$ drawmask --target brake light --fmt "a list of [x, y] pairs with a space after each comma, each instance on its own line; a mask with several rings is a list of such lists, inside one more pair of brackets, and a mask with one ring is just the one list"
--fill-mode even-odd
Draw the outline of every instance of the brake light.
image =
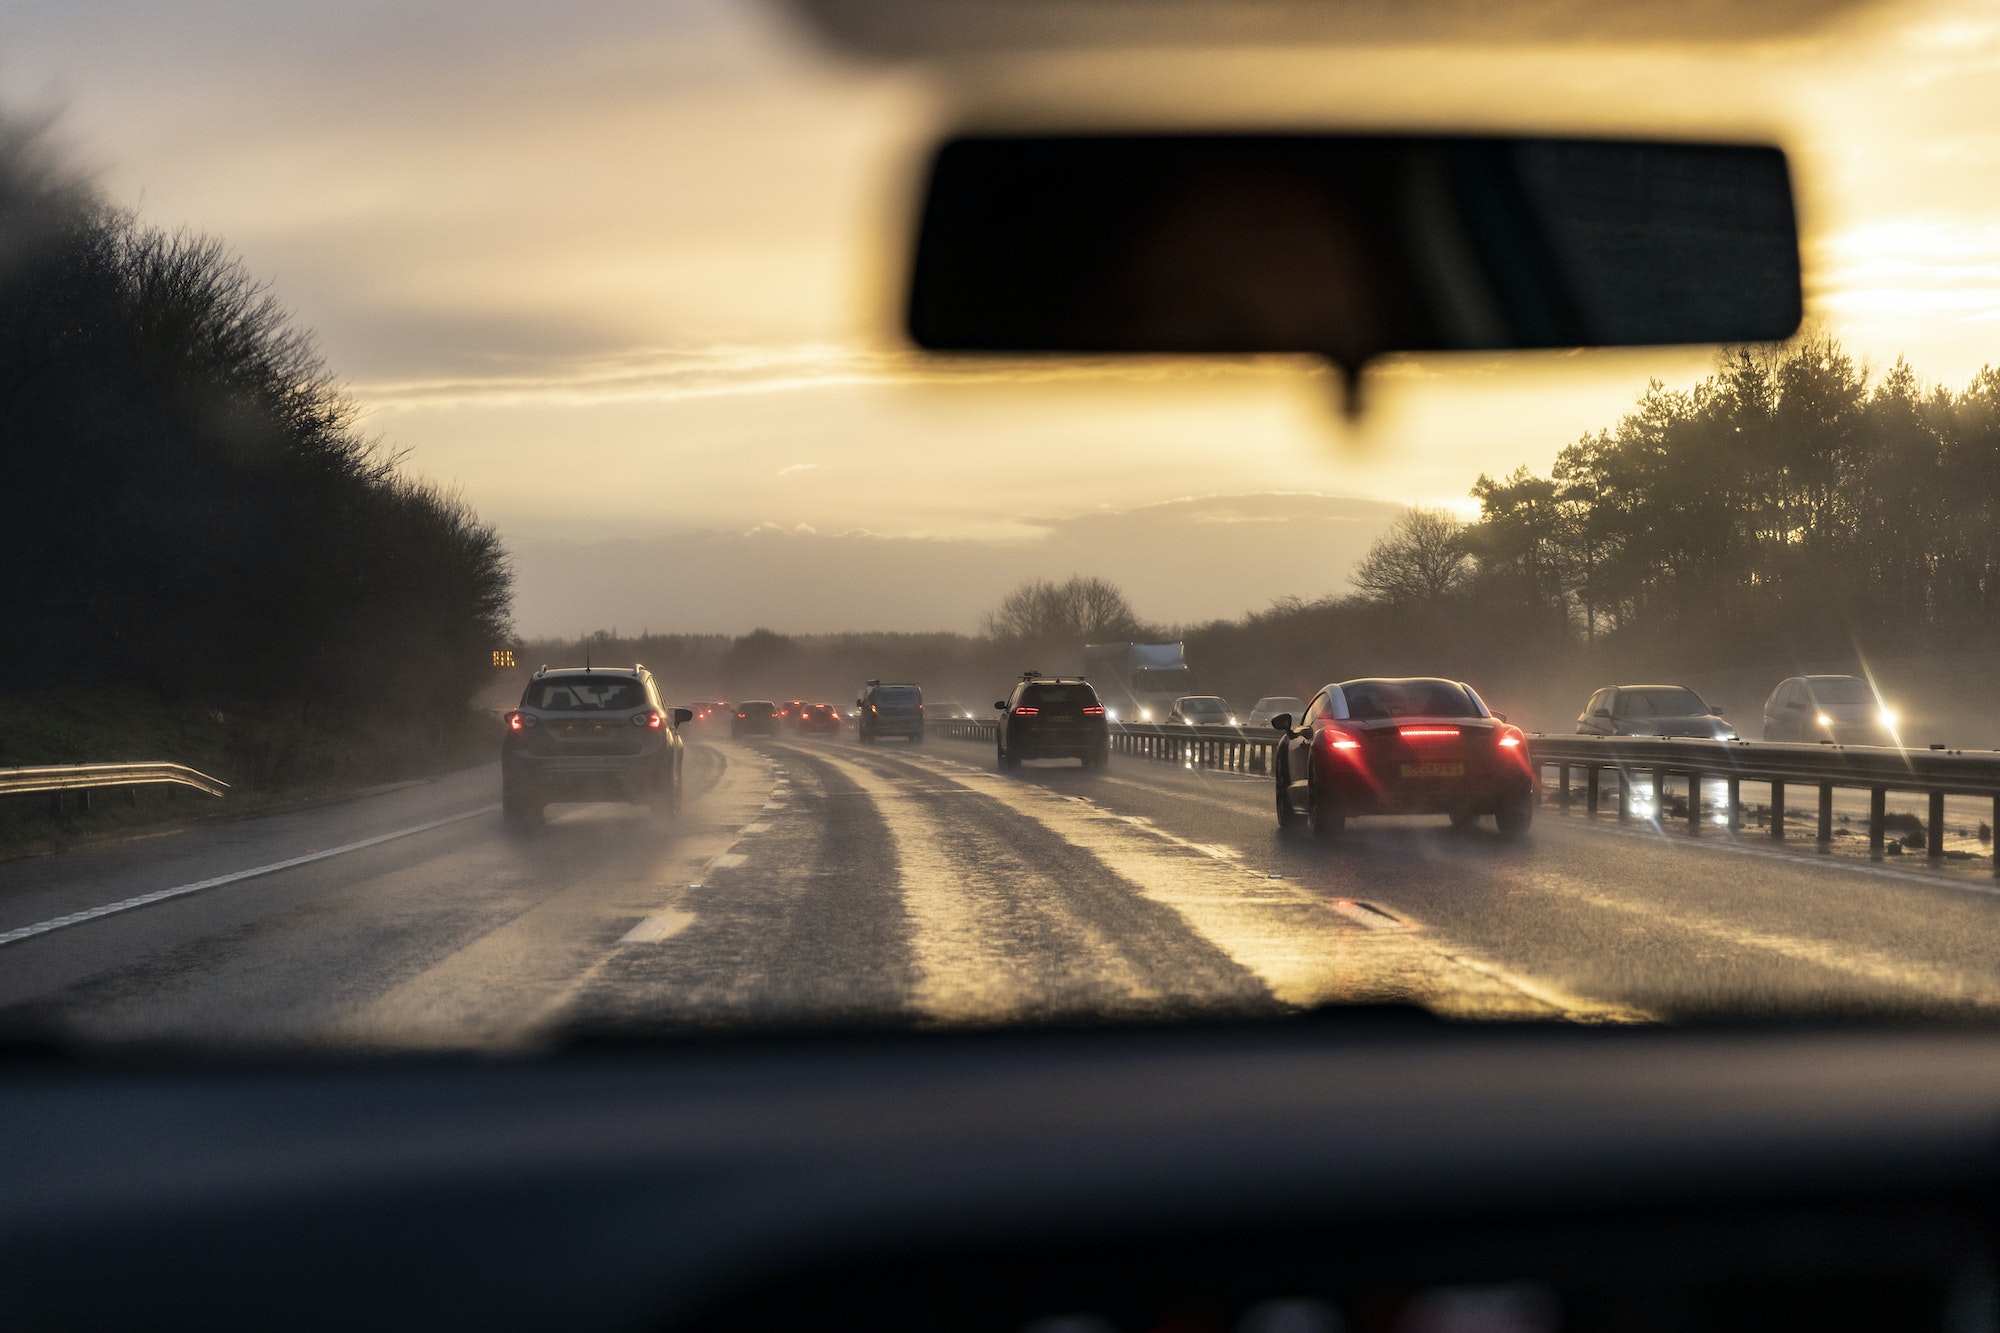
[[1083, 714], [1087, 716], [1103, 716], [1106, 710], [1100, 706], [1087, 706], [1082, 709]]
[[1437, 727], [1410, 726], [1399, 728], [1399, 735], [1405, 740], [1419, 740], [1458, 739], [1461, 733], [1457, 727]]
[[747, 713], [739, 711], [734, 715], [738, 718], [747, 718]]
[[1039, 716], [1039, 709], [1036, 707], [1018, 707], [1014, 710], [1015, 716]]
[[1517, 749], [1524, 744], [1524, 734], [1518, 728], [1507, 726], [1501, 730], [1497, 743], [1500, 748], [1507, 749]]
[[1361, 747], [1358, 739], [1349, 733], [1329, 726], [1320, 733], [1321, 742], [1329, 749], [1346, 752], [1358, 751]]
[[663, 718], [659, 713], [649, 711], [632, 716], [632, 725], [654, 729], [661, 729], [663, 725]]
[[536, 726], [535, 718], [517, 711], [507, 714], [507, 724], [510, 731], [517, 732]]

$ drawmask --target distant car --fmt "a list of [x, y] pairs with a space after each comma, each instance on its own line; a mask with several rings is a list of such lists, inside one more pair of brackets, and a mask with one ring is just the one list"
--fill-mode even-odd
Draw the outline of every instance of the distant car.
[[974, 713], [962, 703], [954, 700], [925, 700], [922, 708], [926, 722], [967, 720], [975, 717]]
[[1229, 726], [1237, 724], [1237, 717], [1222, 697], [1209, 695], [1191, 695], [1177, 698], [1172, 703], [1164, 719], [1169, 725]]
[[862, 743], [871, 743], [885, 736], [903, 736], [914, 742], [923, 741], [925, 713], [921, 688], [913, 683], [888, 683], [871, 679], [856, 700], [857, 734]]
[[1484, 815], [1493, 815], [1503, 836], [1523, 835], [1532, 822], [1539, 787], [1523, 733], [1492, 714], [1471, 687], [1444, 678], [1359, 679], [1323, 687], [1297, 717], [1282, 713], [1270, 724], [1282, 732], [1273, 759], [1277, 820], [1282, 829], [1305, 822], [1317, 837], [1338, 838], [1350, 817], [1383, 814], [1448, 814], [1454, 826], [1468, 826]]
[[768, 700], [751, 700], [738, 703], [735, 708], [731, 726], [732, 739], [750, 735], [771, 735], [777, 731], [780, 711], [776, 703]]
[[796, 726], [802, 718], [805, 710], [810, 702], [805, 700], [795, 699], [786, 702], [779, 710], [778, 715], [781, 721]]
[[1739, 739], [1736, 730], [1692, 689], [1674, 685], [1633, 685], [1604, 688], [1593, 694], [1576, 721], [1576, 733], [1604, 736], [1651, 736], [1732, 740]]
[[1302, 715], [1307, 704], [1304, 699], [1293, 696], [1267, 696], [1259, 699], [1248, 712], [1246, 726], [1259, 729], [1269, 727], [1272, 718], [1280, 714], [1289, 714], [1296, 718]]
[[1831, 741], [1842, 744], [1901, 745], [1896, 711], [1886, 706], [1870, 683], [1858, 677], [1841, 675], [1815, 675], [1790, 677], [1779, 684], [1764, 705], [1762, 739], [1769, 741]]
[[823, 703], [805, 705], [800, 711], [798, 726], [802, 733], [834, 734], [839, 732], [841, 725], [841, 716], [834, 706]]
[[1105, 710], [1094, 688], [1081, 678], [1046, 677], [1031, 673], [1025, 674], [1007, 698], [994, 704], [1000, 715], [996, 741], [998, 762], [1002, 769], [1016, 769], [1024, 759], [1076, 758], [1087, 768], [1104, 768], [1109, 762], [1109, 736]]
[[529, 680], [517, 709], [506, 714], [501, 751], [502, 818], [509, 831], [526, 832], [540, 826], [547, 804], [578, 801], [616, 801], [647, 805], [664, 815], [680, 808], [683, 748], [678, 726], [691, 718], [690, 710], [663, 706], [655, 678], [642, 664], [627, 668], [589, 667], [537, 671]]

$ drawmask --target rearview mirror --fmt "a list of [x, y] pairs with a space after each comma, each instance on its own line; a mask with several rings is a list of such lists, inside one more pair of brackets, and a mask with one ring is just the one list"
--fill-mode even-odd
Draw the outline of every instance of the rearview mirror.
[[1787, 338], [1801, 322], [1801, 281], [1792, 193], [1784, 154], [1771, 147], [1578, 139], [1274, 135], [962, 137], [943, 144], [931, 165], [909, 293], [908, 331], [919, 346], [937, 351], [1179, 354], [1318, 353], [1352, 376], [1382, 353], [1763, 341]]
[[693, 710], [682, 707], [677, 707], [672, 710], [672, 723], [677, 728], [693, 719], [694, 715]]
[[1288, 713], [1280, 713], [1270, 718], [1270, 724], [1273, 729], [1280, 732], [1290, 732], [1292, 725], [1292, 715]]
[[1005, 701], [996, 701], [993, 706], [997, 710], [1005, 710], [1007, 706]]

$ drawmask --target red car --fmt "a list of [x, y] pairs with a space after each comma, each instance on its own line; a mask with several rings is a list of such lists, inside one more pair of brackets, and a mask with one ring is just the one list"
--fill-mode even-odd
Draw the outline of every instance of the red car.
[[1523, 732], [1492, 713], [1469, 685], [1438, 678], [1359, 679], [1323, 687], [1307, 705], [1302, 717], [1280, 714], [1271, 723], [1282, 735], [1273, 758], [1277, 817], [1281, 829], [1305, 821], [1320, 838], [1339, 837], [1348, 819], [1360, 815], [1447, 813], [1455, 827], [1468, 826], [1484, 815], [1493, 815], [1503, 836], [1519, 836], [1530, 828], [1540, 789]]

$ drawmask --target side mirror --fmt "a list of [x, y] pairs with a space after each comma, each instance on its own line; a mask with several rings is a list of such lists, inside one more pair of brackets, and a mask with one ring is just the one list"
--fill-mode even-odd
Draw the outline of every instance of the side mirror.
[[1005, 701], [996, 701], [993, 706], [997, 710], [1005, 710], [1007, 706]]
[[693, 710], [682, 707], [677, 707], [672, 710], [672, 723], [677, 728], [693, 719], [694, 715]]
[[1273, 716], [1270, 720], [1271, 727], [1277, 732], [1289, 732], [1292, 727], [1292, 715], [1288, 713], [1281, 713]]
[[1600, 708], [1593, 711], [1592, 717], [1609, 720], [1612, 716], [1610, 710], [1604, 708]]

